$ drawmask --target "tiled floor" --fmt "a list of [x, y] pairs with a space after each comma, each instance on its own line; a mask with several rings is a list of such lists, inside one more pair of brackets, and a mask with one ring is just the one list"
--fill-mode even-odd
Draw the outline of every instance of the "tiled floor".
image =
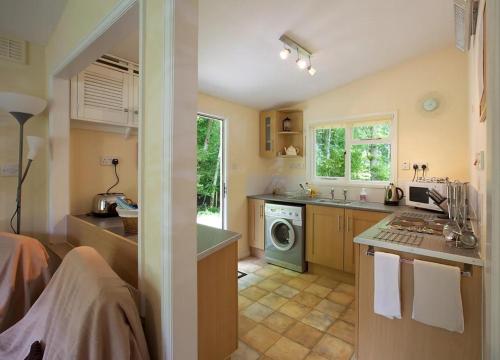
[[327, 359], [348, 360], [352, 358], [354, 349], [354, 286], [328, 278], [306, 273], [301, 274], [268, 264], [256, 258], [249, 258], [239, 262], [239, 270], [249, 274], [239, 280], [239, 349], [232, 355], [231, 360], [273, 359], [278, 360], [323, 360]]

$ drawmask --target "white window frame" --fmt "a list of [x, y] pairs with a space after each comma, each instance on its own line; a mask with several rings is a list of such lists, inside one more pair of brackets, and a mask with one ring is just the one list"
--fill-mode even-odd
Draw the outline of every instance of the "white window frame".
[[[309, 127], [308, 135], [311, 140], [309, 144], [307, 167], [307, 177], [309, 182], [321, 185], [329, 185], [371, 187], [383, 187], [394, 181], [397, 177], [397, 138], [398, 129], [397, 112], [388, 112], [386, 113], [379, 113], [356, 116], [338, 119], [326, 122], [318, 122], [312, 123]], [[350, 149], [352, 145], [363, 144], [386, 144], [391, 143], [391, 178], [387, 181], [375, 181], [351, 180], [351, 156]], [[323, 128], [345, 128], [345, 177], [326, 177], [316, 176], [316, 158], [315, 153], [316, 143], [315, 130]], [[391, 124], [391, 129], [389, 138], [368, 140], [357, 140], [352, 138], [352, 130], [356, 123], [381, 120], [390, 118]]]

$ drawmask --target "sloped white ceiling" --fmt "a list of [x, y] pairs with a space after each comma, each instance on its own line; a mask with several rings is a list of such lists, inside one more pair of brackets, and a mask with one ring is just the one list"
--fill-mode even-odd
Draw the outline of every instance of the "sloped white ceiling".
[[[284, 105], [307, 99], [369, 74], [394, 65], [405, 60], [454, 43], [453, 0], [251, 0], [199, 0], [199, 88], [203, 92], [260, 109]], [[298, 71], [293, 58], [284, 61], [278, 57], [282, 46], [278, 39], [285, 33], [313, 52], [312, 62], [318, 73], [313, 77]]]
[[44, 45], [46, 44], [62, 13], [66, 4], [67, 0], [0, 0], [0, 34], [12, 36], [24, 40]]

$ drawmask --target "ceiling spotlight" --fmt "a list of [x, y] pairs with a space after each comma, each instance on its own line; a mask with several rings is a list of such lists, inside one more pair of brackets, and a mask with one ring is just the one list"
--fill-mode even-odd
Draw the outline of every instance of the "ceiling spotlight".
[[307, 67], [307, 63], [305, 59], [299, 57], [301, 56], [299, 54], [298, 57], [296, 61], [296, 63], [299, 68], [299, 69], [303, 70]]
[[308, 73], [312, 76], [314, 76], [316, 73], [316, 69], [312, 67], [311, 61], [311, 57], [309, 55], [309, 66], [307, 67]]
[[289, 56], [291, 54], [291, 50], [287, 48], [285, 48], [280, 51], [280, 55], [281, 59], [286, 60]]

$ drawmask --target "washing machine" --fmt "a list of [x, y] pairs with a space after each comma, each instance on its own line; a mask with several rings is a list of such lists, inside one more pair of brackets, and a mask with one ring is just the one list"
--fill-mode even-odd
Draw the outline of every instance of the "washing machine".
[[269, 263], [300, 272], [306, 272], [305, 251], [305, 206], [270, 203], [265, 203], [265, 259]]

